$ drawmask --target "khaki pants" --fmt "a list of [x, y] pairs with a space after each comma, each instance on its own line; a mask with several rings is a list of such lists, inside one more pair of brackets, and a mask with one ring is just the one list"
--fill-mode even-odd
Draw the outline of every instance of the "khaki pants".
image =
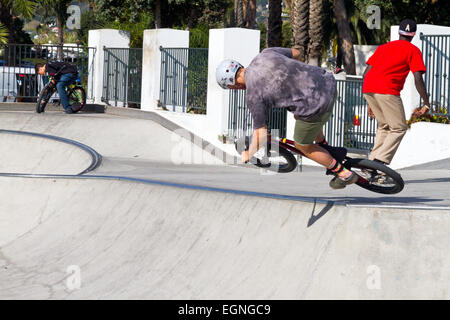
[[386, 163], [389, 164], [393, 158], [407, 130], [406, 120], [402, 101], [400, 97], [395, 95], [369, 93], [365, 93], [364, 96], [375, 116], [378, 123], [378, 129], [376, 135], [374, 146], [369, 156], [369, 160], [377, 159]]

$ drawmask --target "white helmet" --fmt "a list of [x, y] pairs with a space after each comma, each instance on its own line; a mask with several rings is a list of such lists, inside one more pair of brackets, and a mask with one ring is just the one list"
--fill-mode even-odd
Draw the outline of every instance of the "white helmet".
[[235, 83], [235, 77], [238, 70], [244, 66], [238, 62], [230, 59], [226, 59], [220, 63], [216, 70], [216, 79], [218, 83], [223, 89], [227, 89], [228, 84], [229, 85], [234, 85]]

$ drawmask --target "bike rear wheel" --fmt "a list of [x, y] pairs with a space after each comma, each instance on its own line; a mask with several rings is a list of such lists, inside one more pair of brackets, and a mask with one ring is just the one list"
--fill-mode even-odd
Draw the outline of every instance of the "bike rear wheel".
[[261, 168], [271, 171], [282, 173], [287, 173], [293, 171], [297, 166], [297, 162], [293, 154], [288, 150], [278, 145], [277, 144], [278, 149], [271, 145], [268, 150], [265, 148], [260, 149], [250, 160], [250, 164], [251, 163]]
[[73, 112], [75, 113], [79, 111], [85, 106], [86, 100], [86, 96], [85, 92], [83, 88], [79, 86], [75, 86], [74, 88], [70, 90], [69, 95], [69, 103], [72, 107]]
[[36, 113], [41, 113], [45, 111], [45, 108], [54, 92], [54, 86], [50, 83], [48, 83], [40, 93], [38, 97], [36, 108]]
[[365, 189], [375, 192], [385, 194], [395, 194], [401, 192], [404, 187], [404, 182], [401, 176], [394, 170], [378, 162], [365, 159], [354, 159], [348, 158], [345, 163], [345, 167], [358, 174], [359, 178], [358, 182], [355, 183]]

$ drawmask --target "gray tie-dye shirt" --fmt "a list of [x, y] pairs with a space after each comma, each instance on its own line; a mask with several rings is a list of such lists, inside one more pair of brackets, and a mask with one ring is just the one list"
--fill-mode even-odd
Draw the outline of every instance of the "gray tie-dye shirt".
[[336, 88], [336, 81], [332, 74], [319, 67], [308, 65], [292, 58], [292, 50], [287, 48], [267, 48], [255, 57], [245, 71], [246, 93], [246, 103], [252, 115], [254, 129], [260, 128], [267, 124], [269, 110], [273, 107], [286, 107], [301, 119], [307, 121], [313, 121], [327, 111], [333, 100]]

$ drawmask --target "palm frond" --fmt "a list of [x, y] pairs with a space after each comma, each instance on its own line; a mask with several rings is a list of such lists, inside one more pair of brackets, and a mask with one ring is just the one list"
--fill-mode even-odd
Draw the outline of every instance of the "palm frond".
[[0, 44], [4, 44], [8, 43], [8, 34], [9, 36], [8, 30], [4, 25], [0, 23]]
[[13, 10], [16, 14], [21, 15], [26, 18], [31, 18], [34, 16], [35, 10], [37, 6], [37, 2], [33, 0], [14, 0], [12, 4], [13, 8]]

